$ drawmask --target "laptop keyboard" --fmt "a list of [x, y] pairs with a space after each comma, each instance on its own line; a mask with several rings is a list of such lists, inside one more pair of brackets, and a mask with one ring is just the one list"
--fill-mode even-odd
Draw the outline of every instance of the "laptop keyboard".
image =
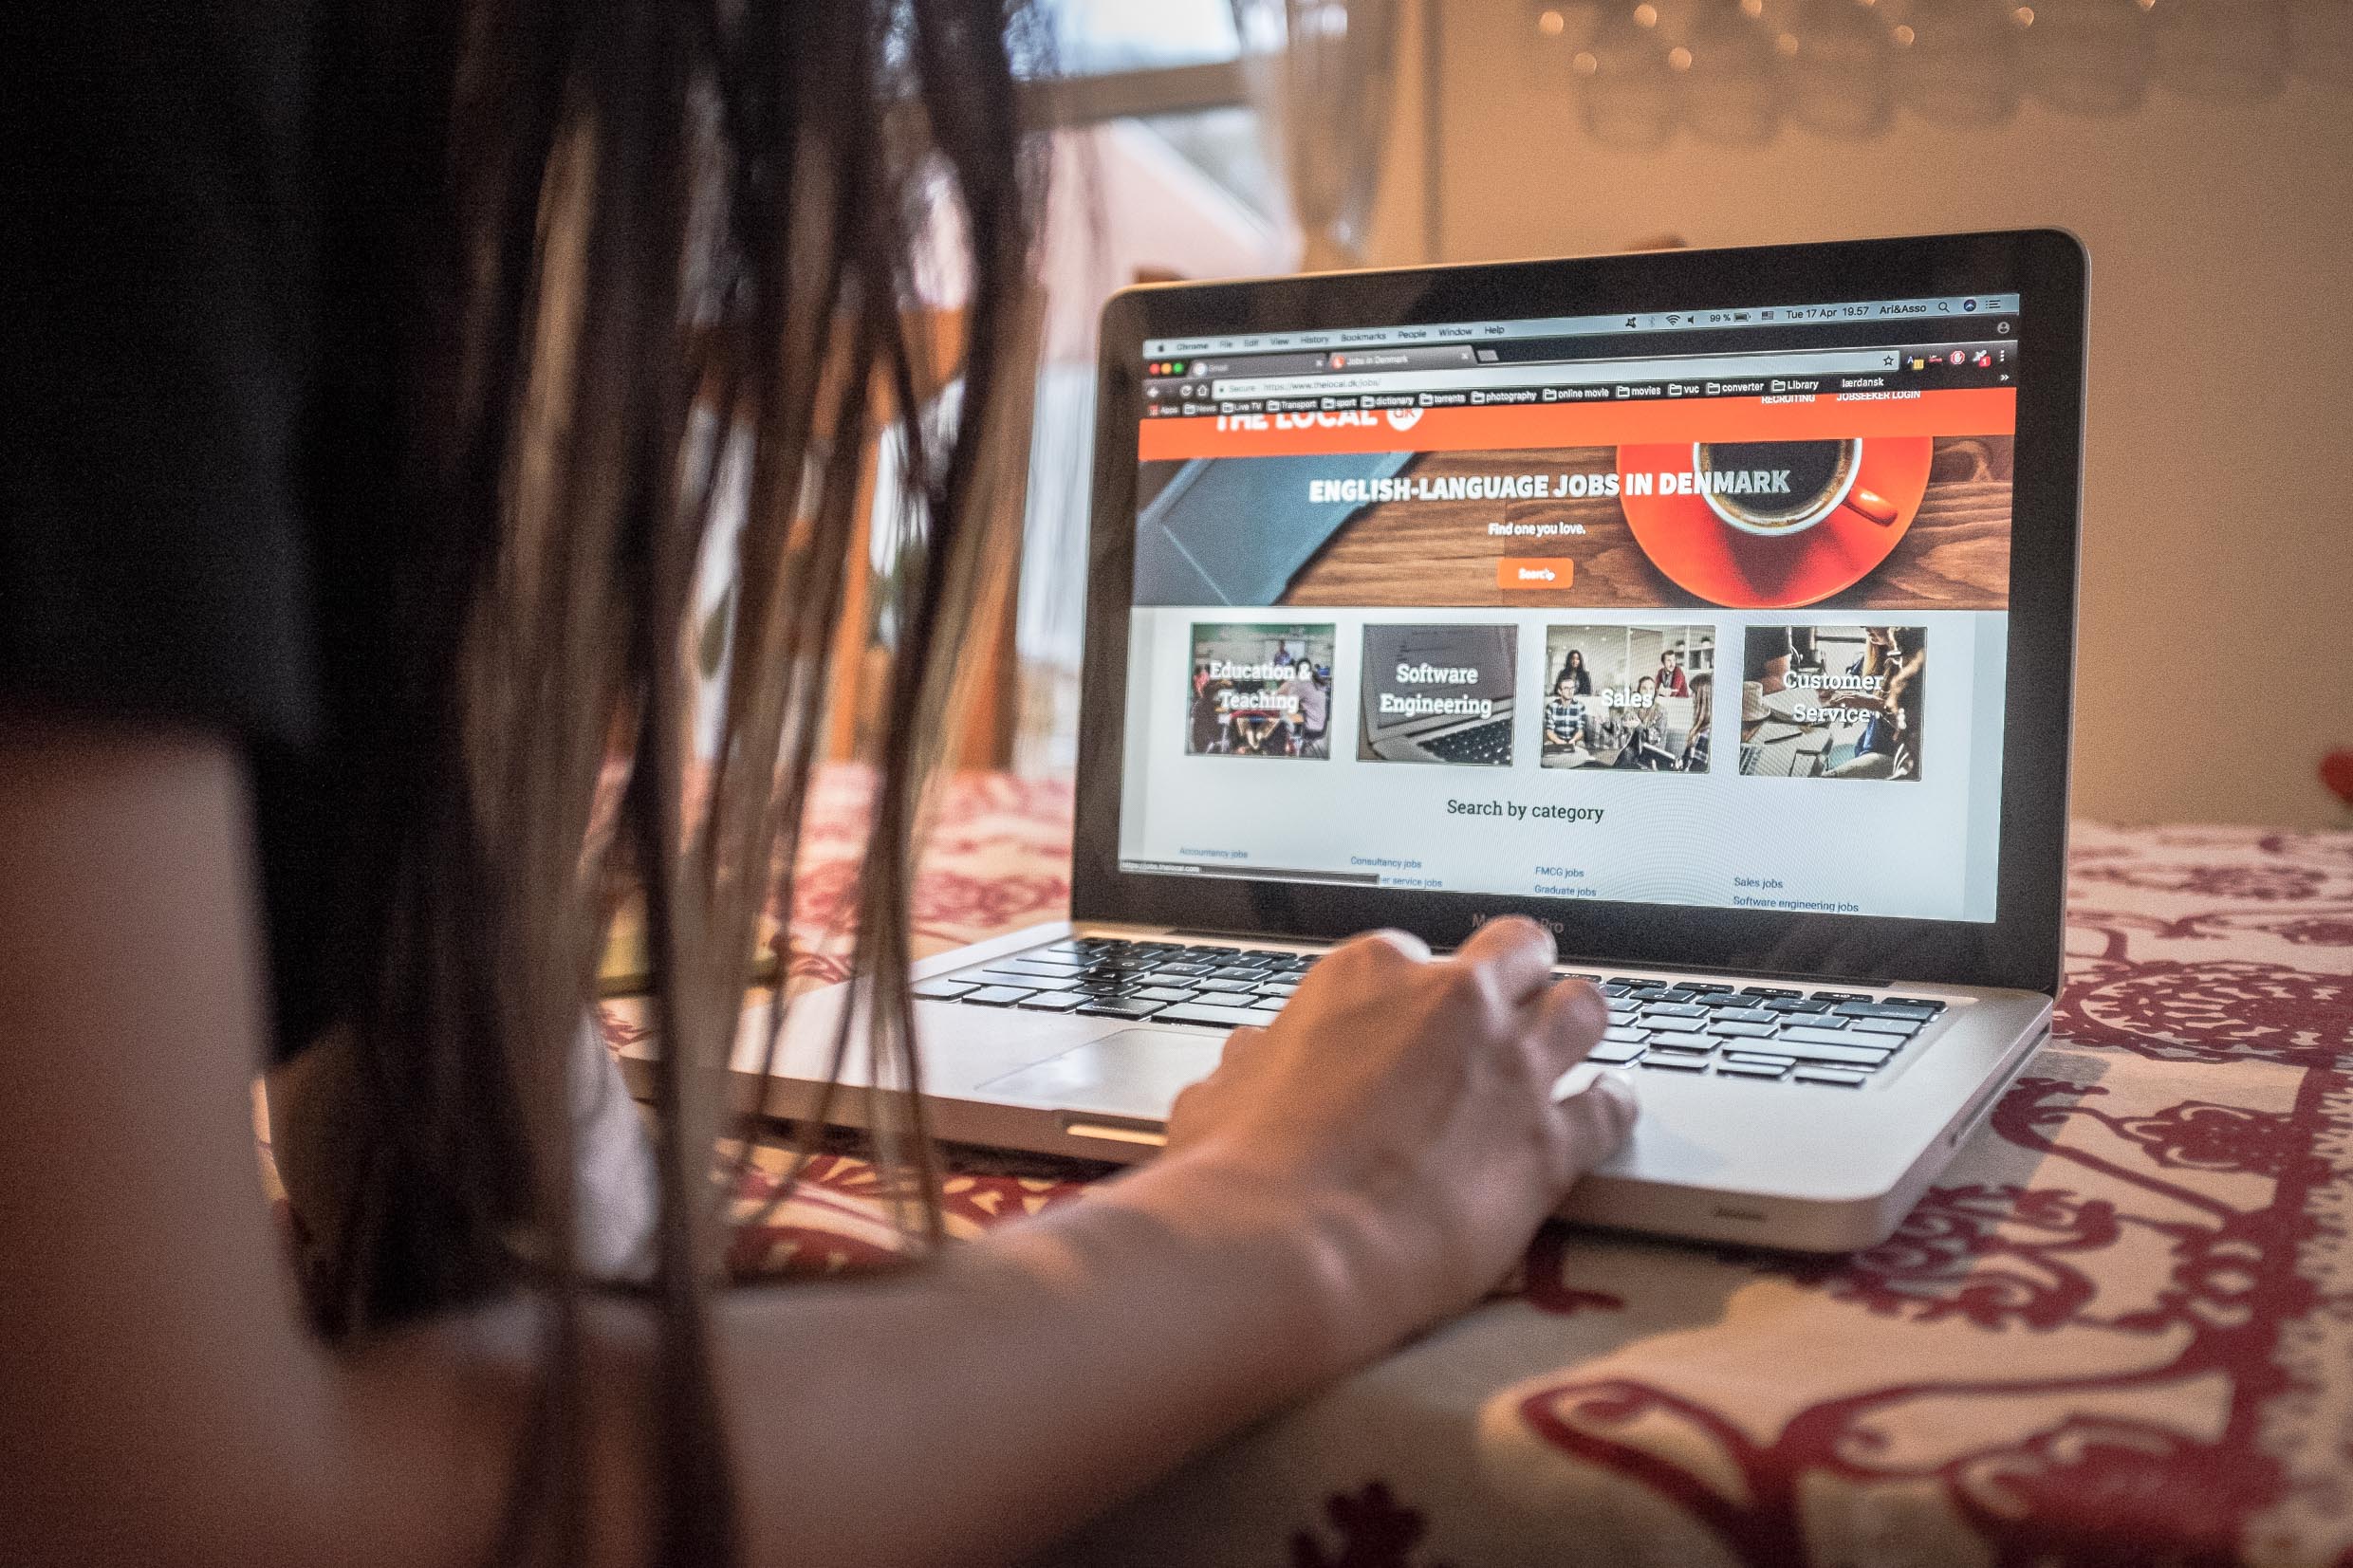
[[[1936, 1000], [1854, 989], [1812, 990], [1680, 977], [1666, 979], [1565, 970], [1562, 977], [1592, 980], [1609, 1000], [1610, 1026], [1588, 1059], [1601, 1065], [1856, 1089], [1933, 1029], [1947, 1005]], [[961, 1004], [1215, 1028], [1266, 1024], [1280, 1010], [1317, 954], [1208, 944], [1079, 936], [915, 985], [917, 997]]]
[[1424, 750], [1447, 762], [1467, 765], [1508, 766], [1511, 759], [1512, 722], [1509, 720], [1498, 720], [1489, 724], [1446, 732], [1422, 739], [1419, 744]]

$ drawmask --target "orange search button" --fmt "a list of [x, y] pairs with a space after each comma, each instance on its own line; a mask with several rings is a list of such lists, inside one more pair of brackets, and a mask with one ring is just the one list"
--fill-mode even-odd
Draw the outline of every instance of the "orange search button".
[[1566, 589], [1573, 580], [1574, 561], [1568, 558], [1500, 558], [1497, 563], [1496, 581], [1499, 590], [1540, 591]]

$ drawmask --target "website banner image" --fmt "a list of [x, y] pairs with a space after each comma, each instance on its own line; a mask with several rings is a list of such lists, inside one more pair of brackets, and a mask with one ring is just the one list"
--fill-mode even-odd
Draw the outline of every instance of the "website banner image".
[[[1395, 430], [1381, 414], [1316, 416], [1364, 421], [1311, 430], [1215, 429], [1229, 420], [1164, 421], [1144, 426], [1145, 452], [1193, 450], [1196, 456], [1144, 461], [1134, 601], [1150, 604], [1434, 605], [1791, 608], [1825, 603], [1889, 609], [2005, 609], [2013, 452], [2011, 395], [1968, 390], [1919, 396], [1969, 434], [1933, 434], [1917, 404], [1884, 405], [1831, 428], [1870, 434], [1825, 436], [1815, 419], [1788, 419], [1781, 407], [1737, 409], [1701, 402], [1676, 412], [1653, 406], [1431, 411]], [[1659, 413], [1686, 412], [1681, 439], [1566, 446], [1345, 451], [1365, 442], [1402, 445], [1406, 438], [1654, 434]]]
[[[1995, 917], [2014, 451], [2014, 389], [1972, 387], [1874, 396], [1371, 410], [1142, 422], [1120, 838], [1121, 863], [1134, 874], [1330, 881], [1502, 895], [1980, 921]], [[1234, 767], [1237, 758], [1315, 761], [1313, 767]]]

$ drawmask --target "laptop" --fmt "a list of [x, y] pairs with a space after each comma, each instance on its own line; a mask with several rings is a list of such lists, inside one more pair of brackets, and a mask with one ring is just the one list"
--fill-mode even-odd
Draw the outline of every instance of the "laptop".
[[[2035, 231], [1136, 287], [1102, 312], [1070, 917], [934, 957], [914, 977], [933, 1125], [946, 1139], [1120, 1162], [1150, 1157], [1175, 1095], [1212, 1069], [1231, 1030], [1273, 1020], [1321, 951], [1359, 930], [1397, 926], [1445, 950], [1497, 915], [1530, 914], [1556, 932], [1561, 973], [1592, 979], [1611, 1000], [1610, 1032], [1572, 1079], [1621, 1075], [1644, 1108], [1629, 1142], [1567, 1198], [1569, 1220], [1672, 1236], [1830, 1253], [1883, 1241], [2047, 1036], [2060, 973], [2087, 264], [2072, 236]], [[1652, 732], [1650, 766], [1553, 766], [1542, 741], [1545, 708], [1567, 670], [1628, 711], [1673, 692], [1678, 722]], [[844, 988], [796, 1002], [762, 1102], [778, 1116], [812, 1113]], [[1705, 641], [1714, 652], [1696, 674], [1652, 661]]]

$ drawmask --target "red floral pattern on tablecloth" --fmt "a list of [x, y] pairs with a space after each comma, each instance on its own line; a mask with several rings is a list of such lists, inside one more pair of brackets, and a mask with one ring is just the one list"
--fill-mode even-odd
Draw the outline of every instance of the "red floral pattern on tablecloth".
[[[2353, 836], [2202, 828], [2127, 831], [2084, 827], [2070, 890], [2070, 971], [2055, 1042], [1887, 1244], [1838, 1262], [1725, 1258], [1750, 1283], [1724, 1282], [1746, 1324], [1626, 1341], [1585, 1363], [1506, 1391], [1509, 1420], [1491, 1423], [1488, 1469], [1497, 1485], [1545, 1500], [1558, 1526], [1637, 1485], [1688, 1524], [1692, 1561], [1757, 1564], [1883, 1560], [1994, 1564], [2343, 1563], [2353, 1542], [2353, 960], [2340, 939], [2353, 923]], [[1759, 1361], [1802, 1343], [1820, 1347], [1827, 1367], [1792, 1362], [1766, 1384], [1693, 1377], [1688, 1364], [1720, 1365], [1751, 1339]], [[1614, 1283], [1639, 1314], [1644, 1292]]]
[[[1887, 1244], [1843, 1260], [1803, 1260], [1547, 1229], [1500, 1299], [1380, 1371], [1252, 1435], [1233, 1467], [1180, 1479], [1089, 1535], [1070, 1561], [1093, 1560], [1094, 1544], [1183, 1533], [1187, 1547], [1152, 1560], [1479, 1567], [1491, 1563], [2115, 1565], [2156, 1563], [2353, 1564], [2353, 835], [2202, 827], [2123, 831], [2084, 824], [2077, 835], [2060, 1035]], [[915, 899], [919, 939], [933, 949], [1057, 915], [1066, 895], [1067, 787], [995, 779], [956, 781], [944, 794]], [[872, 1167], [823, 1155], [788, 1202], [737, 1244], [740, 1272], [826, 1273], [886, 1262], [898, 1245]], [[825, 779], [791, 924], [808, 973], [839, 973], [837, 915], [855, 888], [859, 777]], [[950, 1195], [951, 1229], [966, 1235], [1076, 1195], [1055, 1173], [976, 1167]], [[786, 1156], [760, 1149], [738, 1212], [754, 1212]], [[1401, 1408], [1433, 1432], [1408, 1459], [1383, 1439]]]

